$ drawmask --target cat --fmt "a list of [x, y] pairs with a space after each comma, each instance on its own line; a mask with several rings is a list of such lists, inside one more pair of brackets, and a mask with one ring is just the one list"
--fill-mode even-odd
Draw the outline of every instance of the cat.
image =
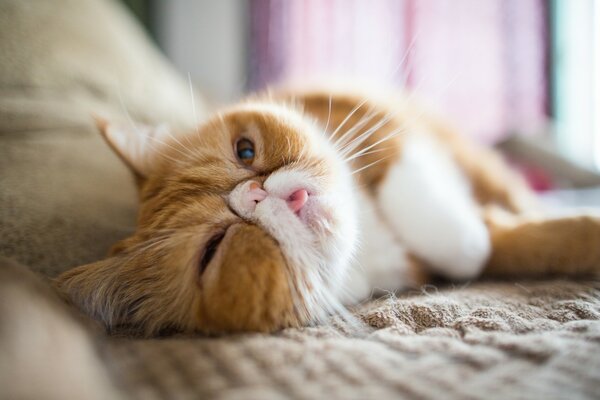
[[97, 125], [108, 144], [132, 171], [139, 189], [138, 225], [134, 234], [113, 246], [109, 258], [69, 270], [58, 277], [54, 284], [72, 302], [112, 331], [127, 326], [149, 337], [166, 331], [216, 333], [253, 331], [266, 332], [318, 323], [371, 296], [374, 291], [395, 291], [427, 284], [434, 275], [462, 282], [484, 275], [495, 277], [539, 277], [552, 274], [585, 275], [600, 271], [600, 219], [592, 214], [550, 219], [536, 214], [536, 197], [495, 151], [474, 144], [401, 95], [371, 96], [353, 92], [316, 90], [279, 90], [255, 95], [218, 113], [190, 132], [171, 132], [165, 127], [130, 127], [98, 118]]

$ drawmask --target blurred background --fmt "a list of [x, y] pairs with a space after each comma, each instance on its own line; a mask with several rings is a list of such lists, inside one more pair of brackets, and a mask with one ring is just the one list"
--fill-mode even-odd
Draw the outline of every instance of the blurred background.
[[[243, 93], [283, 82], [348, 81], [365, 85], [402, 88], [449, 119], [464, 133], [483, 143], [512, 147], [515, 136], [519, 141], [518, 150], [536, 165], [520, 165], [536, 189], [543, 190], [559, 184], [577, 186], [600, 183], [596, 172], [600, 167], [600, 0], [309, 0], [295, 1], [273, 0], [170, 0], [126, 0], [126, 4], [144, 24], [151, 36], [181, 72], [213, 102], [220, 103], [239, 98]], [[566, 167], [564, 159], [574, 164]]]

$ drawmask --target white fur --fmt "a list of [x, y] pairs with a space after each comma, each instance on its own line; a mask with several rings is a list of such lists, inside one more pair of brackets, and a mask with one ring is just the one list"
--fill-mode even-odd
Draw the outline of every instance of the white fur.
[[400, 160], [388, 172], [378, 194], [379, 204], [387, 219], [403, 242], [418, 256], [428, 262], [435, 272], [452, 279], [467, 279], [475, 277], [481, 270], [489, 256], [491, 249], [489, 234], [471, 193], [470, 185], [450, 155], [434, 138], [422, 134], [407, 137]]
[[291, 268], [295, 268], [294, 275], [297, 279], [295, 285], [303, 293], [302, 297], [309, 313], [316, 320], [322, 319], [332, 312], [344, 312], [335, 291], [341, 284], [349, 263], [349, 259], [353, 252], [356, 233], [356, 225], [352, 216], [355, 212], [350, 192], [345, 196], [343, 186], [333, 191], [341, 196], [332, 198], [327, 195], [312, 195], [302, 212], [308, 212], [306, 216], [298, 216], [290, 210], [285, 200], [278, 196], [288, 197], [289, 191], [299, 187], [308, 187], [316, 193], [324, 192], [323, 188], [319, 188], [318, 179], [312, 178], [301, 171], [283, 169], [271, 175], [265, 183], [264, 187], [270, 195], [256, 206], [254, 217], [280, 244]]
[[286, 168], [271, 175], [265, 183], [265, 188], [269, 193], [269, 194], [283, 198], [287, 198], [290, 194], [299, 189], [305, 189], [313, 195], [320, 194], [323, 190], [318, 178], [313, 177], [309, 172], [303, 169], [290, 168]]
[[389, 228], [377, 212], [372, 198], [361, 191], [357, 191], [357, 195], [359, 207], [359, 223], [360, 227], [358, 253], [345, 282], [345, 291], [340, 295], [344, 304], [352, 304], [367, 298], [375, 291], [394, 291], [415, 285], [410, 276], [408, 253], [397, 237]]

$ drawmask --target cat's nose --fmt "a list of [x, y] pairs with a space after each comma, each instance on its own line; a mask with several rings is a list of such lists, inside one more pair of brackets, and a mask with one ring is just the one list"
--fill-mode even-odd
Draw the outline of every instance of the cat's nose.
[[253, 202], [257, 203], [265, 199], [268, 195], [268, 193], [260, 187], [262, 186], [256, 182], [251, 182], [249, 186], [247, 197], [250, 201], [255, 201]]
[[286, 201], [291, 210], [296, 213], [300, 211], [303, 208], [307, 201], [309, 196], [307, 190], [303, 189], [299, 189], [290, 194]]

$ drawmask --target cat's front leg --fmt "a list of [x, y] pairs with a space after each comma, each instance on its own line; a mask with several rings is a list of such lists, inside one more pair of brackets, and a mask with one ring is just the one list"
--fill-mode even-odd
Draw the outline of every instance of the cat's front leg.
[[360, 229], [358, 250], [346, 275], [345, 284], [340, 287], [340, 293], [339, 297], [344, 304], [354, 304], [367, 298], [374, 294], [387, 293], [409, 288], [416, 288], [426, 283], [430, 278], [419, 261], [410, 254], [379, 213], [372, 197], [367, 195], [361, 191], [357, 191], [358, 201], [360, 205], [359, 218]]
[[433, 272], [452, 279], [471, 279], [480, 273], [489, 257], [491, 249], [489, 232], [480, 214], [480, 210], [472, 196], [469, 183], [446, 149], [432, 137], [425, 133], [409, 135], [404, 143], [400, 159], [390, 167], [377, 193], [378, 204], [387, 221], [410, 251], [426, 262]]

